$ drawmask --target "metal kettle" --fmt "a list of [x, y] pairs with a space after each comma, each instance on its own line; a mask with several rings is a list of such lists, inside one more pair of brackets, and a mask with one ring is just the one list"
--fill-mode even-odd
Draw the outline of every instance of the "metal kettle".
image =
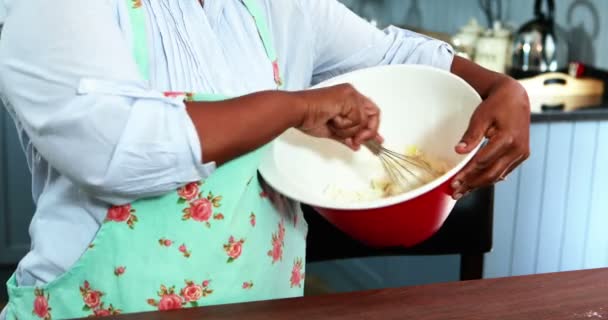
[[555, 4], [555, 0], [547, 0], [548, 13], [543, 12], [543, 0], [536, 0], [534, 7], [535, 19], [523, 25], [518, 31], [514, 39], [511, 66], [509, 72], [514, 78], [525, 78], [548, 72], [555, 72], [567, 68], [568, 58], [568, 46], [566, 37], [559, 34], [554, 21]]

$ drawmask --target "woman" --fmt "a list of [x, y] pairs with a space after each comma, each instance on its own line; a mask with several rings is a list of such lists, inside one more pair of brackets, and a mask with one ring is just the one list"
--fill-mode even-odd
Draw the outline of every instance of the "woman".
[[5, 316], [9, 319], [51, 319], [106, 315], [299, 296], [303, 291], [306, 224], [297, 205], [279, 196], [256, 177], [256, 169], [263, 146], [287, 129], [295, 127], [313, 136], [337, 139], [356, 150], [365, 139], [378, 139], [379, 113], [377, 106], [347, 85], [302, 92], [310, 85], [348, 71], [381, 64], [424, 64], [451, 71], [471, 84], [484, 99], [456, 151], [467, 154], [484, 136], [490, 140], [453, 184], [456, 200], [475, 188], [503, 179], [528, 156], [529, 107], [525, 92], [516, 81], [455, 57], [447, 44], [400, 29], [377, 30], [334, 0], [206, 0], [127, 0], [81, 1], [4, 0], [9, 11], [0, 43], [0, 87], [5, 105], [15, 120], [32, 171], [33, 194], [38, 206], [30, 228], [32, 247], [8, 283], [10, 300]]

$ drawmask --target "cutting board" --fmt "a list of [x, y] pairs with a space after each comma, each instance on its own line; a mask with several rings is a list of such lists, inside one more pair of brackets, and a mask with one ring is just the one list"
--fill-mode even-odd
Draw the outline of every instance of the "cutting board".
[[531, 111], [537, 113], [552, 109], [568, 111], [576, 110], [582, 108], [595, 106], [601, 103], [603, 99], [604, 87], [604, 82], [600, 80], [588, 78], [575, 78], [563, 73], [547, 73], [531, 78], [519, 80], [526, 90], [529, 96], [531, 104]]

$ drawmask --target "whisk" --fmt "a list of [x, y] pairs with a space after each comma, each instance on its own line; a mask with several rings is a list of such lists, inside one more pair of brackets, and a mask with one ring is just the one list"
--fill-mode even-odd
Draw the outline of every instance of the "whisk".
[[412, 178], [416, 180], [420, 183], [424, 183], [430, 178], [440, 175], [429, 163], [421, 158], [405, 155], [383, 147], [380, 143], [374, 140], [369, 140], [363, 144], [375, 155], [378, 156], [381, 161], [384, 168], [392, 182], [399, 187], [405, 189], [409, 186]]

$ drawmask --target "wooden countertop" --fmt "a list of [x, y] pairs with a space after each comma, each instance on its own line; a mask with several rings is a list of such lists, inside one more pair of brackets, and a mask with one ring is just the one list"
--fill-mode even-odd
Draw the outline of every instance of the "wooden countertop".
[[520, 320], [531, 319], [538, 320], [549, 319], [554, 320], [569, 319], [608, 319], [608, 269], [591, 270], [452, 283], [371, 291], [264, 302], [199, 308], [161, 313], [146, 313], [122, 316], [115, 318], [124, 320], [233, 319], [261, 320], [290, 319], [383, 319], [413, 319], [422, 320], [449, 319], [486, 320], [491, 319]]

